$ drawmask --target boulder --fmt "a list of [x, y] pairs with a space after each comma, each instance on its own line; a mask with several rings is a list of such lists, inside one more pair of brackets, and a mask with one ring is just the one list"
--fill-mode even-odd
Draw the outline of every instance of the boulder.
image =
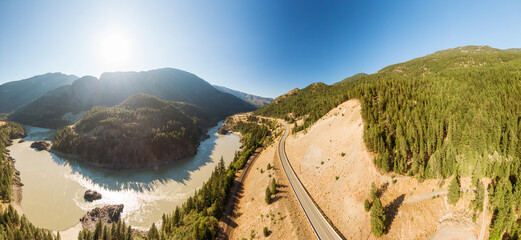
[[98, 200], [102, 198], [102, 195], [99, 193], [93, 190], [87, 190], [84, 194], [84, 199], [87, 201], [91, 202], [95, 200]]
[[120, 218], [121, 213], [124, 207], [123, 203], [118, 205], [108, 205], [101, 207], [97, 207], [86, 213], [86, 215], [79, 219], [82, 224], [83, 228], [88, 228], [86, 229], [94, 230], [97, 222], [101, 220], [102, 224], [106, 225], [110, 225], [114, 222], [118, 222]]
[[22, 139], [18, 141], [18, 143], [22, 143], [26, 141]]
[[50, 148], [50, 143], [43, 141], [35, 141], [37, 142], [33, 142], [30, 147], [33, 148], [40, 150], [38, 151], [48, 150], [49, 146]]

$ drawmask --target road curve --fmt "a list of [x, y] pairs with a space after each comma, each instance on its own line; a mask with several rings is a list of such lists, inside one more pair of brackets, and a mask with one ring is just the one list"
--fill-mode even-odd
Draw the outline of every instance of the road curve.
[[284, 134], [279, 143], [279, 157], [281, 161], [284, 171], [289, 181], [293, 191], [296, 196], [310, 223], [316, 235], [320, 239], [342, 239], [324, 217], [321, 213], [319, 209], [315, 205], [295, 173], [288, 160], [285, 150], [285, 141], [289, 133], [289, 128], [286, 123], [285, 128], [286, 128]]

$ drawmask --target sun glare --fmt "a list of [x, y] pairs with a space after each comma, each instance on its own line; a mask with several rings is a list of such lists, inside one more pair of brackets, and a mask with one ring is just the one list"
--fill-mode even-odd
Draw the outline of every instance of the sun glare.
[[132, 51], [131, 42], [129, 37], [122, 33], [112, 32], [100, 38], [99, 43], [99, 54], [101, 63], [105, 68], [113, 70], [123, 70], [115, 68], [123, 68], [129, 63]]

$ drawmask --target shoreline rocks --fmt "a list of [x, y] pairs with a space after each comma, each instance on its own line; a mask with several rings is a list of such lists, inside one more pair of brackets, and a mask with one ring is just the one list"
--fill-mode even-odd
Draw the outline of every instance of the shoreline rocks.
[[114, 222], [118, 222], [120, 218], [121, 213], [124, 207], [123, 203], [118, 205], [108, 205], [101, 207], [97, 207], [87, 212], [86, 215], [79, 219], [82, 224], [82, 227], [87, 229], [94, 230], [97, 222], [101, 220], [102, 224], [106, 225], [110, 225]]
[[37, 142], [33, 142], [30, 147], [33, 148], [34, 148], [40, 151], [47, 150], [49, 149], [50, 145], [50, 143], [43, 141], [35, 141]]
[[89, 202], [90, 202], [101, 199], [102, 197], [103, 196], [99, 193], [93, 190], [88, 189], [84, 194], [84, 199]]

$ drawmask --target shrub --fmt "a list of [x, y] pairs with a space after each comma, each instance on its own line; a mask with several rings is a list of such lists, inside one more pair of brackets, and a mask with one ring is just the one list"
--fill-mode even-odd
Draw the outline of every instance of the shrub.
[[371, 204], [367, 198], [364, 202], [364, 208], [366, 212], [369, 212], [371, 208]]

